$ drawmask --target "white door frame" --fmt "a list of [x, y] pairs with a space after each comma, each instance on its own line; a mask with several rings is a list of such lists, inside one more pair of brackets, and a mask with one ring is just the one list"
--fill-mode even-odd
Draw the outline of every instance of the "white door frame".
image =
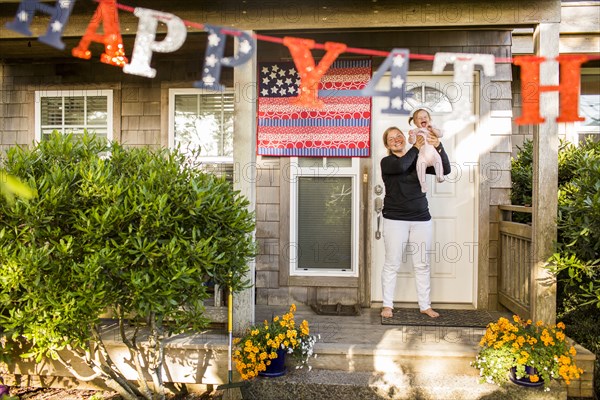
[[[388, 114], [375, 114], [376, 110], [373, 106], [372, 143], [372, 151], [371, 166], [373, 178], [373, 183], [369, 185], [368, 204], [367, 211], [370, 215], [369, 221], [367, 245], [370, 253], [368, 269], [371, 283], [369, 296], [372, 306], [380, 306], [382, 300], [375, 297], [376, 285], [380, 285], [379, 272], [374, 269], [382, 267], [374, 264], [378, 260], [375, 239], [375, 231], [377, 224], [377, 218], [374, 212], [374, 188], [376, 184], [382, 185], [379, 168], [379, 163], [382, 157], [386, 155], [385, 148], [383, 153], [377, 153], [378, 149], [381, 152], [383, 126], [400, 126], [403, 131], [406, 127], [408, 116], [400, 116]], [[479, 186], [477, 168], [479, 161], [479, 152], [473, 149], [477, 161], [457, 165], [453, 160], [453, 154], [449, 154], [453, 169], [453, 173], [461, 173], [460, 178], [454, 174], [455, 179], [468, 179], [472, 198], [471, 207], [467, 208], [467, 214], [472, 220], [473, 231], [469, 239], [461, 244], [463, 252], [468, 251], [468, 256], [472, 263], [467, 267], [472, 268], [470, 279], [471, 281], [470, 294], [466, 294], [460, 301], [442, 300], [441, 302], [465, 308], [476, 308], [477, 298], [478, 263], [477, 248], [479, 226], [477, 217], [479, 204]], [[470, 124], [466, 129], [460, 132], [462, 142], [466, 134], [467, 143], [456, 143], [457, 148], [462, 145], [464, 150], [465, 146], [474, 145], [476, 130], [475, 124]], [[448, 82], [452, 77], [451, 73], [436, 75], [425, 72], [409, 72], [409, 80], [414, 80], [420, 77], [431, 79], [439, 76], [443, 82]], [[476, 83], [473, 88], [473, 112], [477, 115], [479, 95], [474, 89], [479, 87]], [[440, 300], [438, 299], [432, 290], [432, 301], [438, 305]], [[404, 288], [414, 292], [414, 282]], [[431, 209], [435, 220], [435, 208]], [[397, 288], [407, 284], [400, 285], [400, 280]], [[384, 260], [380, 256], [380, 264]], [[395, 303], [401, 305], [404, 301]], [[410, 299], [407, 303], [414, 303]], [[404, 271], [405, 278], [408, 273]], [[430, 181], [430, 193], [432, 187]], [[384, 82], [382, 88], [386, 87]]]

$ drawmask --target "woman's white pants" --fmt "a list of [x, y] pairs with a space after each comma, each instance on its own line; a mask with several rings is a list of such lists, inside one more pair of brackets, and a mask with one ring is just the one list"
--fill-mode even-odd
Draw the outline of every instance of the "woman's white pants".
[[433, 221], [404, 221], [392, 220], [383, 218], [383, 233], [385, 249], [385, 260], [382, 272], [383, 306], [393, 308], [393, 302], [398, 273], [402, 263], [406, 262], [411, 257], [413, 264], [419, 308], [423, 311], [431, 307], [430, 298], [430, 266], [429, 257], [431, 246], [433, 230]]

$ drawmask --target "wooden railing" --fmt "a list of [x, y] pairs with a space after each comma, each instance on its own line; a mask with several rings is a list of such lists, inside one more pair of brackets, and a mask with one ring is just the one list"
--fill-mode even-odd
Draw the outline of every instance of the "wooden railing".
[[531, 286], [531, 272], [533, 263], [532, 228], [529, 224], [518, 223], [512, 221], [512, 213], [515, 212], [532, 214], [532, 207], [501, 205], [499, 209], [499, 237], [498, 248], [499, 284], [498, 291], [500, 304], [521, 317], [528, 319], [531, 315], [531, 297], [532, 293]]

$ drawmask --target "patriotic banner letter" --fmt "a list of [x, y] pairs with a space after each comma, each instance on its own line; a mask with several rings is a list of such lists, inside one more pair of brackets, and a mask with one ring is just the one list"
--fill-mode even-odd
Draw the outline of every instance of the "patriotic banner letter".
[[[406, 87], [406, 82], [409, 60], [409, 53], [408, 49], [401, 49], [395, 48], [390, 53], [386, 59], [376, 72], [372, 79], [362, 91], [362, 96], [387, 96], [389, 99], [389, 108], [381, 110], [383, 113], [392, 114], [408, 115], [409, 113], [405, 106], [405, 102], [407, 98]], [[391, 87], [389, 91], [376, 90], [377, 85], [383, 76], [389, 70], [391, 70]]]
[[472, 112], [472, 105], [470, 102], [470, 96], [462, 94], [462, 89], [469, 86], [469, 83], [473, 83], [473, 73], [475, 64], [482, 65], [485, 76], [495, 76], [495, 57], [490, 54], [479, 54], [445, 53], [441, 52], [435, 54], [432, 71], [435, 74], [440, 74], [444, 71], [444, 67], [449, 63], [454, 64], [454, 75], [453, 79], [459, 90], [458, 97], [454, 103], [452, 112], [448, 117], [445, 125], [445, 129], [459, 129], [466, 124], [474, 122], [475, 118]]
[[327, 42], [325, 44], [326, 53], [317, 66], [310, 51], [315, 45], [314, 40], [289, 37], [284, 37], [283, 42], [289, 49], [301, 79], [300, 86], [300, 92], [294, 103], [300, 106], [317, 109], [323, 107], [324, 103], [318, 97], [318, 85], [321, 78], [339, 55], [345, 51], [346, 45], [341, 43]]
[[226, 35], [221, 28], [216, 26], [205, 24], [204, 28], [209, 34], [201, 80], [193, 83], [194, 87], [209, 89], [223, 92], [224, 88], [220, 83], [221, 64], [230, 67], [242, 65], [250, 59], [256, 47], [256, 43], [252, 36], [241, 31], [236, 31], [238, 38], [238, 53], [233, 57], [223, 57], [226, 41]]
[[[187, 32], [184, 22], [178, 17], [172, 14], [143, 8], [135, 8], [134, 13], [139, 19], [137, 35], [135, 40], [131, 63], [124, 66], [123, 70], [125, 73], [153, 78], [156, 76], [156, 70], [150, 67], [150, 62], [153, 52], [167, 53], [175, 51], [180, 48], [185, 41]], [[160, 42], [155, 41], [157, 28], [159, 19], [166, 24], [168, 29], [166, 37]]]
[[[116, 0], [100, 0], [99, 4], [84, 34], [77, 47], [72, 49], [72, 56], [88, 60], [91, 58], [91, 52], [89, 46], [91, 42], [103, 43], [105, 47], [105, 51], [100, 58], [101, 62], [111, 65], [122, 67], [128, 62], [124, 50], [116, 5]], [[98, 34], [96, 33], [100, 24], [102, 20], [104, 34]]]
[[5, 24], [7, 28], [27, 36], [31, 36], [32, 34], [29, 27], [33, 19], [36, 10], [52, 16], [45, 35], [39, 37], [38, 41], [63, 51], [65, 45], [61, 39], [62, 33], [68, 21], [76, 0], [58, 0], [54, 7], [40, 2], [40, 0], [22, 0], [18, 8], [17, 13], [13, 21]]
[[522, 115], [514, 120], [517, 125], [532, 124], [540, 124], [546, 120], [539, 113], [540, 92], [549, 91], [558, 91], [560, 94], [560, 113], [556, 120], [558, 122], [572, 122], [585, 120], [586, 119], [578, 116], [578, 109], [580, 82], [580, 74], [581, 64], [588, 60], [588, 57], [579, 55], [562, 55], [555, 58], [560, 63], [560, 82], [558, 86], [540, 86], [540, 65], [545, 59], [544, 57], [532, 56], [525, 56], [515, 57], [513, 64], [521, 66]]

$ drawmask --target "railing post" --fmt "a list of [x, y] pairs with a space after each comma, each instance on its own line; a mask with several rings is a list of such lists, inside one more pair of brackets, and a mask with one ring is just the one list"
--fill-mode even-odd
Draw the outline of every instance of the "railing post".
[[[256, 125], [255, 121], [256, 111], [256, 50], [251, 60], [234, 69], [235, 100], [234, 137], [234, 189], [240, 191], [250, 202], [249, 208], [254, 212], [256, 205], [256, 153], [255, 149], [256, 141]], [[255, 261], [252, 260], [247, 276], [253, 286], [235, 294], [233, 298], [233, 329], [235, 335], [241, 335], [247, 327], [254, 323], [255, 315], [255, 299], [254, 294], [255, 272]], [[234, 48], [239, 49], [238, 41], [236, 36]]]
[[[552, 277], [548, 270], [544, 268], [546, 260], [551, 256], [557, 233], [556, 223], [558, 200], [558, 126], [556, 120], [558, 113], [559, 98], [556, 91], [541, 93], [540, 113], [547, 121], [534, 126], [533, 165], [533, 216], [532, 220], [533, 236], [532, 265], [530, 279], [530, 294], [531, 314], [534, 321], [540, 320], [553, 325], [556, 319], [556, 284], [547, 284]], [[539, 23], [536, 28], [534, 34], [534, 48], [537, 55], [545, 57], [548, 61], [541, 63], [540, 70], [541, 81], [542, 86], [559, 85], [558, 62], [551, 60], [559, 54], [559, 23]]]

